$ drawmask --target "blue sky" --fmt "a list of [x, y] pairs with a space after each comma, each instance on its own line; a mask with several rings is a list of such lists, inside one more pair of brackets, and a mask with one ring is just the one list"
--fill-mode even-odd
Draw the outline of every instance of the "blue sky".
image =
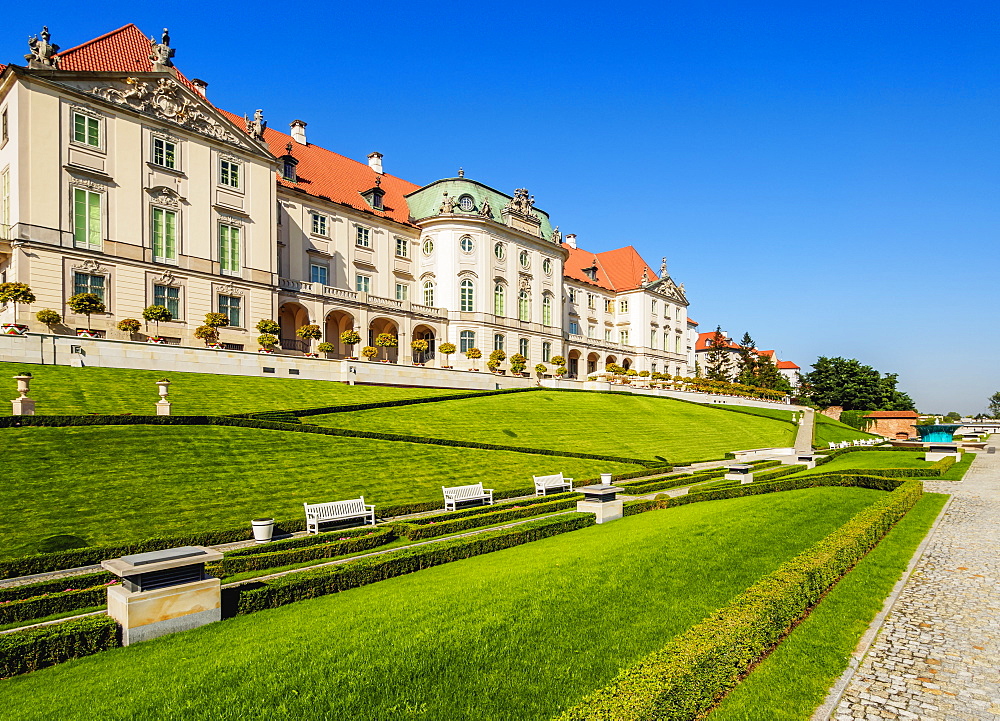
[[979, 412], [1000, 385], [998, 310], [1000, 152], [995, 138], [1000, 124], [1000, 8], [994, 3], [842, 3], [822, 9], [804, 3], [667, 3], [629, 6], [609, 3], [243, 3], [101, 4], [55, 3], [6, 6], [0, 40], [3, 61], [20, 60], [28, 36], [46, 24], [64, 49], [132, 21], [150, 35], [169, 26], [178, 66], [189, 76], [204, 78], [214, 103], [240, 114], [261, 107], [272, 126], [284, 129], [295, 117], [308, 121], [309, 140], [359, 160], [375, 149], [383, 153], [386, 171], [420, 184], [454, 175], [461, 165], [468, 175], [507, 192], [526, 186], [564, 232], [577, 233], [580, 246], [599, 251], [632, 243], [656, 269], [665, 254], [673, 278], [686, 284], [693, 316], [706, 331], [720, 324], [734, 336], [749, 330], [761, 348], [773, 348], [805, 369], [820, 355], [853, 357], [899, 377], [922, 411]]

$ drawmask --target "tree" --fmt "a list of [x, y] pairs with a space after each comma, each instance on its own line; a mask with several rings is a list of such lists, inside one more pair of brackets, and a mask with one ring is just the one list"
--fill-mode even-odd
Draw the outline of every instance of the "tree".
[[87, 327], [90, 331], [91, 319], [91, 314], [105, 312], [106, 306], [99, 296], [93, 293], [80, 293], [70, 297], [67, 301], [67, 305], [76, 313], [82, 314], [87, 317]]
[[36, 319], [40, 322], [46, 325], [50, 333], [52, 332], [52, 326], [53, 326], [61, 322], [62, 318], [58, 312], [50, 309], [44, 309], [36, 312]]
[[156, 334], [158, 338], [158, 328], [159, 322], [168, 322], [172, 319], [172, 315], [167, 307], [160, 305], [151, 305], [144, 309], [142, 313], [143, 318], [148, 322], [154, 322], [156, 329]]
[[880, 372], [854, 359], [820, 357], [812, 366], [813, 370], [803, 376], [802, 388], [808, 389], [808, 398], [820, 407], [841, 406], [846, 410], [914, 410], [914, 403], [908, 395], [896, 389], [897, 374], [887, 374], [883, 377]]
[[347, 330], [341, 333], [340, 338], [341, 342], [348, 347], [348, 354], [353, 355], [353, 346], [360, 343], [361, 339], [360, 335], [355, 330], [351, 329], [352, 330]]
[[398, 338], [390, 333], [381, 333], [376, 336], [375, 342], [376, 346], [383, 348], [383, 360], [387, 360], [387, 349], [391, 347], [397, 347], [398, 343]]
[[991, 417], [995, 419], [1000, 418], [1000, 390], [991, 396], [988, 401], [988, 410]]
[[710, 342], [710, 349], [706, 356], [706, 363], [705, 376], [711, 380], [729, 381], [731, 374], [731, 364], [729, 342], [721, 331], [721, 326], [718, 326]]
[[127, 318], [117, 322], [117, 328], [121, 331], [128, 333], [131, 336], [138, 332], [141, 328], [141, 324], [137, 319]]
[[280, 327], [278, 323], [272, 319], [260, 319], [256, 325], [256, 329], [262, 334], [277, 336], [280, 331]]
[[949, 412], [943, 417], [945, 421], [951, 423], [960, 421], [962, 417], [960, 413], [953, 411]]
[[449, 356], [455, 353], [457, 349], [453, 343], [446, 342], [438, 345], [438, 351], [446, 357], [446, 361], [447, 367], [451, 368], [450, 364], [451, 362]]
[[736, 382], [748, 385], [757, 386], [761, 385], [758, 381], [758, 364], [761, 357], [757, 354], [754, 340], [746, 331], [739, 344], [738, 353], [738, 364], [737, 369]]
[[322, 337], [322, 330], [318, 325], [312, 324], [302, 326], [296, 330], [296, 335], [306, 341], [311, 353], [312, 341]]
[[760, 355], [756, 363], [756, 371], [753, 380], [755, 382], [736, 381], [749, 385], [767, 389], [776, 390], [789, 394], [793, 391], [791, 384], [785, 376], [781, 374], [772, 357], [768, 355]]
[[16, 323], [16, 308], [17, 304], [29, 305], [36, 300], [30, 288], [27, 284], [15, 282], [0, 283], [0, 304], [13, 303], [15, 308], [14, 322]]

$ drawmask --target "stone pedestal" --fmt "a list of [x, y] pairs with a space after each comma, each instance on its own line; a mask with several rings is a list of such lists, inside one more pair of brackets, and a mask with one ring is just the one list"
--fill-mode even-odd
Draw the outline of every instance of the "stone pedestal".
[[595, 514], [597, 525], [623, 518], [623, 501], [616, 498], [616, 494], [620, 489], [610, 485], [602, 485], [583, 486], [575, 490], [584, 493], [584, 499], [577, 502], [577, 511]]
[[816, 467], [816, 461], [827, 456], [821, 455], [803, 453], [787, 458], [781, 458], [781, 465], [802, 465], [809, 469]]
[[743, 484], [751, 483], [753, 480], [752, 465], [735, 464], [728, 467], [728, 471], [724, 476], [724, 480], [739, 480]]
[[35, 400], [25, 397], [21, 397], [11, 401], [13, 406], [12, 413], [14, 415], [35, 415]]
[[161, 416], [167, 416], [171, 415], [171, 402], [165, 400], [161, 400], [156, 403], [156, 415]]
[[957, 444], [930, 444], [925, 452], [925, 460], [929, 462], [935, 462], [949, 457], [953, 458], [957, 461], [961, 461], [961, 453], [959, 452]]

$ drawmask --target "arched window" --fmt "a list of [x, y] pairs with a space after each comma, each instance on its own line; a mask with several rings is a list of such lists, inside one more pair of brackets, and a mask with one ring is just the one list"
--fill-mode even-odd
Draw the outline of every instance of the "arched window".
[[505, 340], [505, 336], [502, 334], [494, 334], [494, 350], [504, 350]]
[[474, 308], [474, 286], [473, 281], [466, 279], [460, 283], [460, 308], [462, 312], [473, 312]]
[[424, 305], [433, 307], [435, 299], [435, 287], [433, 282], [428, 280], [423, 283], [423, 303]]
[[503, 260], [505, 257], [505, 251], [504, 244], [499, 242], [495, 244], [494, 251], [495, 256], [499, 260]]
[[529, 254], [526, 250], [522, 250], [519, 254], [519, 260], [521, 267], [526, 268], [530, 267], [530, 258]]
[[459, 351], [463, 353], [471, 348], [475, 347], [475, 332], [467, 330], [465, 331], [461, 331], [460, 336], [460, 344]]
[[543, 325], [550, 326], [552, 325], [552, 297], [548, 295], [543, 296], [542, 311], [542, 319]]
[[551, 362], [551, 342], [543, 342], [542, 347], [542, 362], [546, 363]]
[[519, 338], [519, 353], [527, 359], [529, 352], [529, 340], [526, 338]]
[[472, 237], [466, 235], [461, 238], [460, 243], [461, 250], [466, 253], [471, 253], [474, 249], [474, 242]]
[[497, 316], [503, 316], [506, 314], [505, 305], [505, 286], [499, 283], [495, 285], [494, 296], [494, 314]]
[[525, 289], [519, 292], [519, 319], [522, 321], [530, 321], [530, 305], [529, 294]]

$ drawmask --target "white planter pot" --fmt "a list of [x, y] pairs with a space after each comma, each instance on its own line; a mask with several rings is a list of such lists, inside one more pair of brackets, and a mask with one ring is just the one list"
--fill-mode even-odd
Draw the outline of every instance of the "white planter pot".
[[266, 543], [271, 541], [274, 527], [274, 519], [258, 519], [251, 522], [253, 531], [254, 540], [258, 543]]

